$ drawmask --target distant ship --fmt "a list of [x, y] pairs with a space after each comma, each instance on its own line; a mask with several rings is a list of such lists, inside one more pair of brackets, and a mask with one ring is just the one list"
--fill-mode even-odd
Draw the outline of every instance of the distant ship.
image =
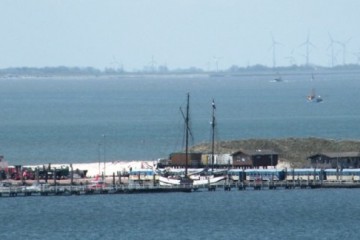
[[[316, 92], [314, 88], [312, 88], [310, 93], [307, 97], [308, 102], [311, 102], [318, 103], [323, 101], [322, 97], [320, 95], [316, 95]], [[312, 72], [311, 81], [313, 82], [315, 79], [314, 75]]]
[[278, 82], [282, 82], [283, 81], [281, 76], [279, 76], [273, 79], [275, 80], [273, 81]]
[[282, 76], [278, 73], [277, 72], [277, 76], [270, 82], [283, 82]]
[[314, 88], [313, 88], [310, 93], [307, 97], [307, 99], [309, 102], [313, 102], [318, 103], [323, 101], [322, 97], [319, 95], [317, 96]]

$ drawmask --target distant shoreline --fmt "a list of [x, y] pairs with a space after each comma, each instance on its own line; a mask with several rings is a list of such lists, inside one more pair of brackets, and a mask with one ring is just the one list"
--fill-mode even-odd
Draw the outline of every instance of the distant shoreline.
[[288, 67], [271, 69], [273, 68], [255, 68], [243, 69], [235, 71], [220, 71], [216, 72], [212, 71], [172, 71], [136, 72], [104, 72], [96, 69], [92, 71], [88, 72], [86, 70], [80, 71], [72, 71], [72, 68], [65, 72], [60, 72], [55, 67], [51, 73], [45, 68], [25, 68], [25, 71], [21, 68], [7, 69], [0, 69], [0, 80], [5, 79], [53, 79], [111, 79], [134, 78], [182, 78], [225, 78], [251, 76], [273, 76], [280, 73], [283, 76], [292, 76], [297, 75], [297, 76], [314, 74], [318, 75], [341, 74], [360, 74], [360, 66], [354, 67], [325, 68], [309, 67], [300, 67], [292, 68]]

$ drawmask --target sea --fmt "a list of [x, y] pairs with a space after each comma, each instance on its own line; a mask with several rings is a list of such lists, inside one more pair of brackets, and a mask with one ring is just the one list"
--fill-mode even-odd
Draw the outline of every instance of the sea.
[[30, 197], [0, 198], [1, 216], [0, 229], [0, 239], [6, 240], [10, 239], [63, 240], [88, 240], [137, 239], [160, 240], [176, 239], [183, 240], [218, 239], [245, 239], [250, 240], [267, 239], [282, 240], [297, 239], [301, 240], [312, 239], [335, 240], [341, 239], [354, 240], [359, 239], [360, 231], [358, 224], [360, 209], [360, 189], [331, 189], [253, 190], [239, 191], [234, 189], [230, 191], [217, 190], [214, 192], [204, 191], [188, 193], [125, 194], [121, 195]]
[[[183, 150], [184, 119], [180, 110], [185, 111], [187, 93], [190, 93], [190, 116], [193, 144], [209, 142], [211, 138], [211, 126], [212, 100], [216, 107], [216, 139], [222, 141], [255, 138], [318, 137], [338, 140], [347, 139], [359, 139], [360, 111], [359, 85], [360, 75], [355, 73], [335, 74], [316, 74], [313, 80], [310, 74], [295, 74], [283, 75], [283, 82], [275, 82], [272, 75], [249, 75], [226, 77], [179, 76], [173, 77], [159, 77], [96, 78], [52, 79], [38, 78], [0, 79], [0, 153], [10, 165], [24, 164], [96, 162], [101, 159], [108, 161], [153, 160], [167, 157], [171, 152]], [[212, 193], [206, 190], [188, 193], [125, 194], [115, 195], [32, 197], [0, 198], [0, 239], [51, 239], [55, 240], [70, 239], [152, 239], [156, 240], [181, 239], [302, 239], [359, 239], [360, 189], [307, 189], [246, 191], [218, 189]], [[305, 100], [313, 87], [324, 100], [320, 103], [310, 103]]]
[[[359, 139], [360, 113], [360, 100], [359, 96], [360, 74], [352, 73], [314, 74], [295, 73], [282, 76], [284, 82], [274, 82], [275, 75], [244, 75], [224, 77], [182, 76], [125, 77], [71, 78], [8, 78], [0, 79], [0, 153], [10, 165], [24, 165], [54, 163], [83, 163], [107, 161], [154, 160], [168, 157], [170, 153], [184, 150], [184, 121], [183, 114], [186, 109], [187, 94], [190, 94], [190, 109], [191, 145], [202, 143], [211, 142], [211, 128], [212, 100], [216, 107], [216, 141], [223, 141], [256, 138], [314, 137], [336, 139]], [[324, 99], [322, 103], [309, 103], [306, 99], [312, 88]]]

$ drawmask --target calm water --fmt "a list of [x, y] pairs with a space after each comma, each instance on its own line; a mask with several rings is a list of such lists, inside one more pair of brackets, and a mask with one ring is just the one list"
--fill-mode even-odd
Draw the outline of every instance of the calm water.
[[169, 239], [305, 239], [359, 239], [360, 230], [357, 226], [360, 212], [360, 190], [356, 189], [348, 190], [324, 190], [290, 190], [236, 191], [226, 192], [219, 190], [211, 192], [156, 194], [92, 196], [6, 198], [0, 199], [1, 214], [0, 239], [52, 239], [56, 240], [65, 239], [152, 239], [156, 240]]
[[[185, 105], [187, 91], [191, 93], [191, 112], [194, 143], [210, 141], [210, 128], [211, 102], [214, 97], [217, 106], [218, 140], [253, 138], [306, 137], [311, 136], [333, 138], [359, 138], [360, 113], [358, 92], [360, 76], [352, 75], [317, 76], [315, 82], [310, 82], [310, 76], [284, 76], [285, 83], [270, 83], [268, 77], [160, 79], [120, 79], [52, 80], [36, 79], [0, 80], [0, 152], [10, 164], [25, 164], [67, 162], [91, 162], [103, 157], [107, 160], [158, 159], [182, 148], [182, 121], [179, 107]], [[53, 197], [0, 198], [0, 239], [199, 239], [359, 239], [360, 230], [357, 226], [360, 212], [360, 190], [320, 190], [298, 190], [209, 192], [160, 194]], [[309, 104], [304, 100], [313, 86], [325, 101], [319, 104]]]
[[[172, 152], [181, 150], [183, 146], [183, 122], [179, 107], [185, 107], [187, 91], [191, 93], [191, 120], [195, 144], [210, 141], [210, 128], [211, 102], [214, 97], [217, 108], [217, 140], [257, 138], [307, 137], [311, 136], [333, 138], [359, 138], [360, 113], [358, 91], [360, 83], [360, 76], [356, 75], [316, 75], [315, 81], [310, 82], [311, 76], [284, 76], [285, 83], [271, 83], [272, 76], [253, 77], [249, 76], [233, 78], [158, 78], [140, 79], [136, 78], [118, 79], [57, 80], [39, 79], [0, 79], [0, 152], [10, 164], [92, 162], [104, 157], [107, 161], [116, 160], [149, 160], [166, 157]], [[313, 86], [325, 101], [319, 104], [306, 103], [305, 97]]]

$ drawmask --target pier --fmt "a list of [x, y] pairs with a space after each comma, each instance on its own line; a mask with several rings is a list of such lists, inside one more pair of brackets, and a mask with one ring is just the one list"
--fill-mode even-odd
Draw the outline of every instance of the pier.
[[0, 189], [0, 197], [18, 197], [41, 196], [56, 196], [89, 195], [112, 194], [126, 194], [149, 193], [159, 193], [182, 192], [190, 192], [194, 190], [192, 186], [153, 186], [147, 185], [143, 186], [137, 185], [129, 185], [127, 186], [114, 186], [108, 187], [92, 188], [88, 186], [51, 186], [43, 187], [39, 189], [28, 189], [22, 186], [17, 186]]
[[335, 182], [315, 181], [258, 181], [260, 182], [252, 181], [235, 182], [229, 181], [231, 182], [215, 185], [208, 185], [198, 186], [198, 189], [206, 188], [210, 191], [216, 191], [216, 189], [222, 189], [225, 191], [230, 191], [233, 189], [241, 191], [248, 190], [264, 190], [299, 189], [307, 189], [330, 188], [360, 188], [360, 182], [351, 182], [339, 181]]
[[192, 185], [185, 185], [163, 186], [156, 184], [150, 182], [146, 184], [134, 184], [94, 187], [90, 185], [42, 185], [37, 189], [35, 189], [30, 186], [13, 186], [0, 188], [0, 198], [5, 197], [19, 197], [42, 196], [71, 196], [117, 194], [134, 194], [157, 193], [162, 193], [185, 192], [189, 193], [195, 191], [215, 191], [220, 190], [227, 191], [236, 190], [240, 191], [259, 190], [309, 189], [330, 188], [360, 188], [360, 182], [347, 182], [341, 181], [335, 182], [313, 181], [244, 181], [240, 182], [228, 181], [224, 181], [220, 183], [209, 185], [207, 184], [194, 186]]

